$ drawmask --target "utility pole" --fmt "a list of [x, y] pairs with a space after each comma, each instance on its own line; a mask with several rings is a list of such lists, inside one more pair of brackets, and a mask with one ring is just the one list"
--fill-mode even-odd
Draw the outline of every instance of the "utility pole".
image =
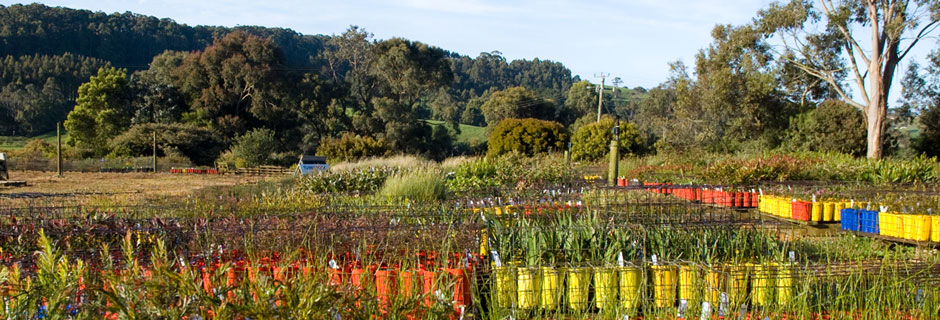
[[156, 133], [154, 130], [152, 133], [152, 146], [153, 150], [152, 159], [152, 163], [153, 173], [157, 173], [157, 160], [156, 137]]
[[62, 157], [61, 134], [61, 122], [57, 122], [57, 163], [56, 167], [57, 169], [57, 174], [60, 178], [63, 174]]
[[606, 76], [607, 78], [610, 74], [609, 73], [605, 73], [601, 72], [603, 73], [597, 73], [595, 74], [595, 78], [601, 78], [601, 85], [598, 90], [599, 94], [598, 102], [597, 119], [598, 123], [601, 119], [602, 105], [604, 88], [605, 84]]

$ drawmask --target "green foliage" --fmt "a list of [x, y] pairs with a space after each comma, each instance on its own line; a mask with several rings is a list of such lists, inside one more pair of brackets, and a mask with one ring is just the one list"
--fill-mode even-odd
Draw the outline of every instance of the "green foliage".
[[379, 194], [394, 199], [406, 199], [412, 201], [438, 201], [444, 199], [447, 188], [442, 174], [436, 170], [424, 169], [399, 174], [391, 177], [386, 180]]
[[526, 157], [516, 154], [497, 157], [486, 157], [462, 163], [453, 169], [448, 175], [447, 185], [451, 191], [462, 194], [467, 192], [493, 195], [498, 193], [503, 188], [522, 190], [532, 185], [539, 186], [546, 184], [564, 183], [573, 180], [576, 174], [576, 170], [565, 162], [564, 158], [555, 156]]
[[[572, 138], [572, 148], [571, 155], [573, 160], [583, 160], [594, 161], [600, 159], [605, 155], [609, 153], [610, 145], [613, 135], [614, 119], [610, 117], [603, 117], [600, 122], [596, 122], [581, 126], [577, 131]], [[619, 142], [619, 149], [622, 156], [633, 155], [642, 152], [642, 140], [635, 125], [624, 121], [620, 121]]]
[[231, 148], [222, 155], [222, 161], [227, 162], [239, 162], [244, 164], [236, 167], [251, 167], [269, 164], [279, 156], [276, 153], [276, 146], [277, 142], [274, 131], [262, 128], [260, 129], [255, 129], [237, 137]]
[[588, 88], [592, 86], [590, 82], [583, 80], [573, 84], [567, 94], [567, 98], [565, 101], [565, 106], [570, 109], [576, 111], [577, 117], [592, 115], [596, 120], [598, 99], [597, 90]]
[[107, 65], [105, 61], [68, 53], [52, 56], [35, 54], [16, 57], [7, 56], [0, 59], [0, 134], [31, 136], [53, 131], [57, 122], [63, 121], [74, 106], [74, 97], [80, 85], [89, 79], [98, 69]]
[[136, 124], [120, 135], [110, 141], [111, 156], [118, 157], [135, 157], [148, 156], [152, 154], [152, 133], [156, 133], [158, 157], [171, 153], [179, 153], [185, 156], [196, 165], [211, 165], [218, 158], [224, 147], [224, 141], [212, 130], [179, 123], [167, 124], [154, 124]]
[[186, 97], [196, 121], [207, 123], [217, 130], [224, 136], [232, 136], [245, 133], [251, 128], [250, 122], [254, 119], [263, 120], [271, 120], [291, 114], [281, 109], [281, 96], [276, 93], [277, 75], [273, 70], [283, 65], [284, 61], [283, 54], [270, 39], [265, 39], [240, 32], [233, 32], [217, 40], [205, 50], [188, 55], [177, 71], [179, 82], [178, 86]]
[[349, 170], [343, 170], [335, 172], [329, 171], [322, 172], [312, 175], [306, 175], [297, 181], [297, 187], [304, 192], [313, 193], [356, 192], [374, 192], [384, 185], [387, 178], [400, 172], [400, 168], [386, 167], [373, 167], [368, 168]]
[[819, 105], [816, 109], [800, 115], [791, 120], [791, 125], [787, 134], [786, 145], [791, 150], [830, 152], [837, 152], [860, 156], [865, 155], [866, 145], [866, 136], [864, 116], [857, 108], [837, 100], [829, 100]]
[[922, 127], [917, 145], [917, 150], [929, 156], [940, 156], [940, 103], [937, 103], [929, 108], [920, 116], [919, 121]]
[[364, 137], [355, 135], [347, 132], [341, 138], [328, 138], [321, 142], [320, 146], [317, 150], [317, 155], [326, 157], [328, 162], [333, 163], [348, 161], [353, 161], [369, 157], [377, 157], [385, 155], [390, 151], [382, 138], [377, 140], [370, 137]]
[[76, 109], [69, 113], [64, 125], [70, 135], [69, 144], [81, 149], [89, 150], [98, 157], [107, 154], [108, 141], [122, 132], [130, 125], [129, 105], [130, 97], [130, 89], [126, 74], [126, 70], [113, 68], [101, 68], [96, 76], [92, 76], [89, 81], [79, 87]]
[[525, 119], [510, 119], [503, 120], [497, 124], [490, 135], [488, 143], [488, 155], [492, 156], [515, 152], [527, 155], [563, 150], [568, 138], [568, 133], [560, 123], [529, 118]]
[[535, 93], [523, 87], [514, 87], [505, 90], [494, 92], [481, 107], [485, 120], [488, 125], [496, 125], [505, 119], [516, 118], [532, 118], [544, 120], [555, 120], [557, 115], [557, 109], [554, 102], [543, 99]]

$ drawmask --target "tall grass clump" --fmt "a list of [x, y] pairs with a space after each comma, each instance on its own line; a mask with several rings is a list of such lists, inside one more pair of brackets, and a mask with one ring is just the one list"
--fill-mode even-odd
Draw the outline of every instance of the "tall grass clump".
[[409, 155], [399, 155], [397, 156], [365, 159], [353, 162], [341, 162], [331, 166], [331, 171], [335, 172], [359, 170], [375, 168], [394, 168], [406, 170], [411, 169], [417, 169], [432, 166], [434, 163], [430, 161]]
[[447, 188], [442, 174], [436, 170], [417, 170], [393, 176], [387, 179], [380, 191], [379, 194], [390, 198], [401, 199], [407, 199], [415, 201], [434, 201], [441, 200], [445, 198]]

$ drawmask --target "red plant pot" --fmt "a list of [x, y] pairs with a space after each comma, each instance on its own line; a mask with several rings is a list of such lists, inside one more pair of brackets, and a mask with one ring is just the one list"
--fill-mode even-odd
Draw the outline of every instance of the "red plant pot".
[[812, 203], [804, 201], [794, 201], [791, 205], [792, 213], [791, 218], [796, 220], [805, 221], [809, 221], [810, 219], [812, 207]]

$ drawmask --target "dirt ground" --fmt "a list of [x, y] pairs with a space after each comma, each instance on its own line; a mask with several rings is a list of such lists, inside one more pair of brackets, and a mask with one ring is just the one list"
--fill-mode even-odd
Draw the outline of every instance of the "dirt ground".
[[21, 171], [10, 172], [10, 180], [27, 181], [27, 187], [0, 187], [0, 194], [23, 193], [43, 193], [54, 194], [77, 193], [132, 194], [142, 194], [163, 196], [184, 195], [205, 187], [224, 185], [232, 185], [256, 182], [265, 178], [260, 176], [216, 175], [181, 174], [159, 173], [65, 173], [63, 177], [57, 177], [55, 172]]

